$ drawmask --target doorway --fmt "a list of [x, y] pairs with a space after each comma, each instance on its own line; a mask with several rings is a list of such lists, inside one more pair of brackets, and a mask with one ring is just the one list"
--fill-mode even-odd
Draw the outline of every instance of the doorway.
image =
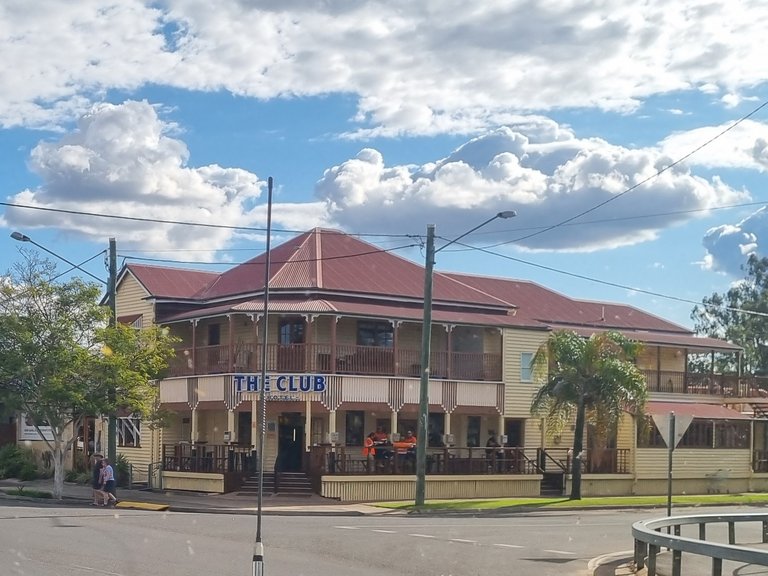
[[524, 420], [520, 419], [507, 419], [505, 422], [504, 434], [507, 438], [505, 445], [509, 447], [524, 447]]
[[300, 413], [282, 413], [278, 418], [278, 445], [277, 466], [280, 471], [287, 472], [295, 472], [302, 471], [303, 467], [304, 443], [304, 416]]
[[252, 413], [248, 411], [238, 412], [237, 429], [237, 444], [252, 447]]

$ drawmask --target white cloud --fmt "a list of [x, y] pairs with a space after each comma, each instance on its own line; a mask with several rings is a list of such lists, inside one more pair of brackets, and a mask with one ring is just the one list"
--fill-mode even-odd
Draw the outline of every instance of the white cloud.
[[[744, 168], [762, 171], [768, 170], [768, 124], [751, 120], [745, 120], [685, 160], [687, 164], [707, 167], [732, 168]], [[707, 126], [671, 135], [661, 143], [662, 151], [673, 158], [680, 158], [701, 146], [728, 128], [732, 124], [724, 124], [717, 126]]]
[[[572, 132], [548, 119], [530, 118], [518, 125], [501, 128], [467, 142], [447, 157], [421, 166], [387, 166], [379, 151], [364, 148], [356, 157], [327, 170], [316, 186], [316, 195], [327, 203], [330, 217], [347, 229], [410, 232], [422, 228], [426, 220], [438, 224], [438, 233], [449, 239], [467, 230], [468, 226], [502, 210], [515, 209], [520, 214], [514, 220], [492, 224], [472, 238], [475, 243], [488, 244], [522, 238], [611, 199], [648, 178], [671, 161], [656, 148], [629, 149], [597, 139], [578, 139]], [[746, 192], [733, 190], [716, 177], [709, 180], [692, 174], [683, 166], [677, 166], [573, 223], [519, 241], [517, 245], [531, 250], [590, 251], [654, 240], [659, 230], [684, 222], [694, 216], [674, 212], [707, 208], [748, 198]], [[651, 218], [642, 215], [664, 213]]]
[[[184, 142], [172, 136], [175, 127], [159, 118], [155, 109], [146, 102], [129, 101], [121, 105], [100, 104], [79, 121], [77, 130], [53, 142], [41, 142], [30, 153], [30, 168], [43, 180], [39, 188], [23, 190], [7, 200], [17, 204], [74, 211], [199, 223], [263, 227], [266, 220], [263, 205], [257, 205], [265, 183], [254, 174], [241, 169], [209, 165], [194, 168], [187, 165], [188, 151]], [[161, 249], [186, 248], [200, 260], [208, 259], [216, 249], [225, 247], [234, 234], [231, 230], [167, 224], [155, 224], [8, 207], [0, 224], [12, 224], [29, 229], [37, 227], [54, 227], [85, 238], [102, 242], [106, 237], [119, 235], [122, 248]], [[317, 203], [297, 206], [275, 205], [273, 218], [282, 225], [323, 223], [323, 207]]]
[[49, 126], [66, 118], [74, 118], [111, 89], [131, 90], [150, 83], [192, 90], [223, 90], [258, 98], [336, 93], [355, 94], [358, 99], [357, 125], [349, 133], [358, 136], [454, 132], [469, 133], [508, 123], [510, 114], [568, 106], [628, 110], [650, 95], [695, 88], [719, 98], [728, 105], [768, 77], [768, 63], [761, 48], [768, 6], [763, 0], [703, 4], [697, 0], [593, 3], [490, 0], [470, 6], [457, 0], [326, 2], [292, 1], [171, 0], [161, 3], [137, 0], [113, 0], [109, 4], [46, 1], [0, 5], [0, 50], [7, 65], [0, 70], [0, 125]]
[[744, 268], [750, 254], [765, 255], [766, 251], [764, 246], [765, 240], [768, 236], [768, 210], [763, 207], [734, 225], [722, 225], [708, 230], [703, 240], [704, 247], [707, 251], [703, 263], [703, 269], [719, 271], [739, 278], [744, 276]]

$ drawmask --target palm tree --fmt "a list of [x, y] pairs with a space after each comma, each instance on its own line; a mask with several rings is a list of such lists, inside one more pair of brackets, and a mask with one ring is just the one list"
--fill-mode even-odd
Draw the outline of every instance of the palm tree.
[[581, 499], [581, 466], [585, 424], [588, 420], [602, 434], [614, 429], [624, 411], [642, 413], [647, 396], [644, 377], [635, 365], [634, 360], [640, 349], [640, 345], [629, 340], [617, 332], [606, 332], [593, 335], [587, 339], [572, 331], [553, 331], [534, 356], [532, 363], [536, 380], [543, 383], [532, 400], [531, 413], [545, 416], [555, 432], [571, 420], [575, 410], [576, 419], [573, 444], [572, 472], [572, 488], [570, 499], [575, 500]]

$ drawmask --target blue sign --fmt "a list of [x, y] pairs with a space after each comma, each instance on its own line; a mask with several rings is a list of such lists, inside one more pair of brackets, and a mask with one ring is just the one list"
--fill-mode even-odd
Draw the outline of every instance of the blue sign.
[[[264, 387], [264, 392], [299, 393], [320, 393], [326, 391], [326, 380], [324, 375], [309, 375], [305, 374], [293, 375], [283, 375], [269, 374], [265, 376]], [[256, 374], [238, 374], [233, 376], [233, 380], [237, 391], [260, 392], [262, 388], [261, 385], [261, 376]]]

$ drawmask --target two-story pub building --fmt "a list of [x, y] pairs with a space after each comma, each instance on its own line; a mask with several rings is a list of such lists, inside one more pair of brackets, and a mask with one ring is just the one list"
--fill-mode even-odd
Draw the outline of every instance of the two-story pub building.
[[[161, 407], [171, 414], [166, 427], [156, 429], [127, 414], [119, 420], [119, 451], [133, 463], [136, 477], [151, 475], [154, 486], [212, 492], [248, 491], [256, 467], [260, 408], [255, 388], [265, 357], [270, 386], [266, 399], [265, 473], [268, 491], [287, 492], [307, 489], [341, 500], [412, 499], [415, 486], [412, 451], [401, 443], [409, 431], [416, 433], [424, 298], [424, 267], [335, 230], [314, 229], [271, 249], [267, 340], [262, 341], [266, 253], [222, 273], [133, 264], [123, 267], [117, 281], [117, 320], [139, 328], [155, 323], [166, 327], [182, 340], [165, 376], [158, 382]], [[715, 373], [715, 356], [726, 354], [738, 359], [739, 347], [724, 341], [695, 336], [690, 330], [628, 305], [572, 299], [529, 281], [454, 273], [434, 273], [429, 391], [427, 497], [536, 496], [543, 493], [564, 493], [568, 488], [573, 425], [554, 435], [544, 420], [529, 413], [535, 388], [530, 359], [553, 330], [570, 329], [586, 337], [599, 331], [616, 330], [644, 345], [637, 363], [646, 376], [650, 399], [646, 407], [648, 425], [640, 426], [628, 412], [612, 436], [605, 439], [586, 429], [583, 491], [585, 495], [661, 494], [666, 490], [667, 448], [658, 428], [671, 410], [688, 425], [674, 454], [675, 493], [763, 490], [768, 484], [768, 453], [765, 414], [760, 407], [768, 395], [757, 378]], [[373, 431], [388, 440], [370, 452], [364, 449], [365, 438]], [[712, 358], [706, 371], [690, 371], [689, 357]], [[488, 449], [490, 436], [501, 446]]]

